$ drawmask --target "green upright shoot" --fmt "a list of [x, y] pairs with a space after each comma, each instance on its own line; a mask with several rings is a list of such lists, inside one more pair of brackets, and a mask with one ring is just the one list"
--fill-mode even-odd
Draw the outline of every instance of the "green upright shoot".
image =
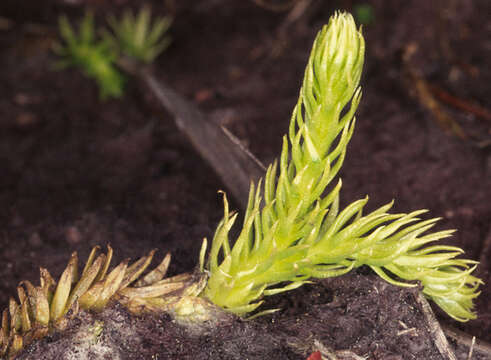
[[325, 278], [341, 275], [359, 266], [367, 265], [388, 282], [402, 286], [415, 286], [418, 280], [423, 286], [423, 293], [435, 302], [452, 317], [460, 321], [476, 318], [472, 310], [474, 298], [478, 296], [479, 279], [471, 275], [476, 266], [476, 261], [455, 258], [464, 251], [457, 247], [441, 245], [425, 246], [429, 243], [450, 236], [453, 231], [427, 232], [438, 219], [422, 220], [418, 218], [425, 210], [396, 214], [389, 213], [392, 202], [366, 215], [361, 213], [369, 198], [359, 199], [340, 211], [339, 202], [341, 179], [335, 180], [344, 160], [348, 143], [354, 131], [355, 121], [354, 115], [361, 98], [360, 80], [364, 59], [365, 44], [361, 31], [357, 29], [351, 14], [337, 13], [318, 34], [309, 59], [298, 101], [293, 111], [288, 136], [284, 137], [280, 159], [269, 166], [263, 182], [251, 187], [248, 206], [239, 237], [232, 243], [229, 238], [229, 232], [238, 215], [230, 212], [224, 196], [224, 217], [218, 226], [205, 264], [205, 241], [202, 248], [201, 267], [210, 274], [203, 296], [232, 313], [244, 315], [255, 310], [261, 305], [263, 297], [297, 288], [313, 278]]
[[100, 90], [100, 96], [102, 100], [121, 97], [124, 90], [125, 76], [117, 69], [116, 64], [118, 53], [108, 41], [98, 39], [95, 28], [93, 14], [87, 13], [81, 22], [78, 35], [72, 27], [66, 16], [61, 16], [59, 20], [59, 28], [61, 37], [64, 41], [63, 45], [59, 43], [55, 45], [54, 50], [61, 58], [58, 63], [61, 68], [72, 66], [80, 68], [86, 76], [95, 80]]

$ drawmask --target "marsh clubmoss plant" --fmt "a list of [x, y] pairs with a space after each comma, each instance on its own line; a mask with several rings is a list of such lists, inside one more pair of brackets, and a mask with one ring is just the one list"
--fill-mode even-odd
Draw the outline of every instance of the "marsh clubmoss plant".
[[113, 16], [108, 16], [108, 21], [114, 34], [112, 36], [109, 32], [105, 32], [105, 36], [125, 55], [145, 63], [150, 63], [162, 52], [170, 45], [171, 39], [166, 34], [170, 26], [172, 21], [170, 17], [155, 18], [152, 25], [151, 14], [149, 7], [143, 7], [136, 16], [129, 10], [124, 13], [120, 20]]
[[115, 64], [118, 56], [117, 52], [108, 40], [99, 40], [96, 35], [93, 16], [91, 13], [87, 13], [81, 22], [78, 35], [74, 30], [65, 16], [61, 16], [59, 20], [59, 32], [65, 44], [57, 43], [54, 48], [55, 53], [62, 58], [57, 64], [61, 68], [72, 66], [79, 68], [86, 76], [97, 82], [101, 99], [117, 98], [122, 96], [125, 82], [125, 77], [117, 68]]
[[[46, 269], [41, 268], [39, 287], [25, 280], [18, 285], [18, 303], [12, 297], [2, 314], [0, 336], [0, 358], [13, 358], [26, 345], [54, 331], [65, 329], [71, 319], [81, 311], [101, 311], [113, 301], [119, 302], [135, 315], [144, 312], [168, 312], [178, 321], [188, 326], [198, 323], [212, 322], [228, 312], [243, 316], [255, 311], [261, 304], [264, 297], [297, 288], [314, 278], [324, 278], [342, 275], [359, 266], [366, 265], [388, 282], [400, 286], [422, 286], [424, 294], [456, 320], [465, 321], [477, 317], [473, 311], [473, 299], [479, 295], [478, 288], [482, 281], [471, 274], [478, 265], [475, 261], [457, 258], [463, 251], [458, 247], [428, 244], [451, 235], [452, 231], [428, 232], [438, 219], [421, 220], [418, 216], [426, 210], [394, 214], [389, 213], [390, 203], [366, 215], [361, 214], [368, 198], [361, 199], [339, 210], [340, 180], [334, 181], [342, 165], [355, 123], [354, 114], [361, 98], [359, 83], [364, 59], [364, 38], [349, 14], [337, 13], [318, 34], [309, 59], [298, 101], [293, 111], [288, 136], [284, 137], [280, 159], [269, 166], [263, 183], [252, 184], [242, 229], [232, 245], [229, 233], [238, 215], [230, 212], [224, 195], [224, 217], [217, 227], [208, 256], [206, 238], [203, 243], [199, 258], [199, 271], [164, 279], [170, 259], [170, 254], [153, 270], [144, 274], [151, 262], [155, 251], [131, 264], [127, 259], [109, 271], [112, 254], [110, 245], [107, 254], [98, 255], [99, 247], [93, 248], [79, 278], [77, 253], [73, 254], [59, 280], [55, 281]], [[72, 38], [71, 30], [65, 30], [67, 39]], [[273, 311], [267, 309], [255, 314], [263, 314]], [[227, 311], [219, 311], [211, 302]], [[89, 33], [81, 38], [90, 39]], [[102, 331], [98, 324], [95, 330]]]
[[65, 45], [55, 44], [54, 52], [62, 58], [58, 63], [61, 68], [71, 66], [77, 67], [82, 70], [84, 74], [97, 82], [101, 99], [118, 98], [123, 95], [126, 78], [117, 66], [119, 60], [123, 55], [141, 63], [149, 64], [170, 45], [170, 37], [166, 35], [171, 23], [170, 17], [156, 18], [152, 23], [150, 9], [144, 6], [136, 16], [130, 11], [126, 11], [120, 19], [110, 15], [107, 19], [114, 34], [105, 29], [101, 29], [102, 37], [98, 36], [95, 28], [93, 14], [87, 13], [81, 22], [78, 35], [74, 30], [65, 16], [61, 16], [59, 20], [59, 31]]
[[113, 253], [112, 249], [109, 245], [107, 253], [98, 255], [99, 247], [93, 248], [80, 276], [78, 272], [78, 253], [73, 253], [66, 268], [57, 283], [46, 269], [40, 268], [40, 286], [34, 286], [30, 281], [22, 281], [17, 288], [19, 303], [10, 298], [9, 307], [3, 311], [1, 320], [0, 341], [0, 358], [13, 358], [23, 347], [55, 330], [62, 330], [66, 328], [70, 319], [76, 316], [80, 310], [100, 311], [104, 309], [110, 301], [117, 301], [122, 304], [133, 314], [158, 311], [179, 312], [182, 307], [186, 308], [190, 298], [195, 299], [206, 284], [206, 277], [199, 274], [183, 274], [164, 279], [170, 262], [170, 254], [167, 254], [159, 265], [151, 271], [142, 275], [152, 261], [155, 250], [130, 265], [129, 260], [125, 260], [110, 271], [109, 268]]
[[[481, 280], [471, 275], [477, 265], [475, 261], [455, 258], [464, 251], [457, 247], [442, 245], [425, 246], [452, 234], [452, 230], [427, 233], [438, 219], [421, 220], [417, 217], [427, 210], [395, 214], [389, 213], [390, 203], [366, 215], [361, 214], [369, 198], [359, 199], [340, 211], [339, 202], [341, 179], [332, 184], [344, 160], [348, 143], [353, 133], [355, 122], [354, 114], [362, 96], [359, 84], [364, 58], [364, 40], [351, 15], [339, 13], [331, 18], [329, 24], [322, 29], [315, 40], [305, 73], [298, 101], [293, 111], [288, 136], [284, 137], [280, 159], [269, 166], [263, 183], [251, 187], [248, 206], [240, 233], [232, 246], [229, 239], [229, 232], [238, 215], [229, 212], [226, 196], [224, 200], [225, 214], [215, 233], [206, 264], [202, 255], [201, 266], [210, 275], [203, 295], [217, 305], [238, 315], [244, 315], [258, 309], [264, 296], [276, 294], [297, 288], [313, 278], [325, 278], [341, 275], [365, 264], [386, 281], [399, 286], [416, 286], [418, 280], [423, 287], [423, 293], [456, 320], [465, 321], [476, 317], [472, 310]], [[202, 249], [203, 254], [207, 245], [205, 240]]]

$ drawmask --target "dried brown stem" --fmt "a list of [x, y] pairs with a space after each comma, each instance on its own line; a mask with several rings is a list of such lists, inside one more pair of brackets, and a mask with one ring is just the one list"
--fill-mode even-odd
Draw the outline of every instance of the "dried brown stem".
[[433, 341], [443, 358], [449, 360], [457, 360], [457, 359], [446, 338], [444, 333], [431, 308], [428, 302], [422, 293], [423, 292], [418, 291], [415, 296], [416, 302], [420, 304], [422, 310]]
[[417, 98], [420, 103], [431, 112], [439, 125], [447, 131], [463, 139], [467, 138], [466, 134], [458, 123], [448, 114], [435, 97], [430, 90], [429, 84], [422, 73], [421, 70], [412, 64], [411, 59], [414, 54], [417, 50], [417, 44], [411, 43], [406, 47], [403, 59], [406, 70], [412, 82], [412, 86], [416, 91]]
[[491, 344], [473, 337], [468, 334], [461, 331], [445, 325], [442, 325], [442, 328], [446, 336], [454, 341], [459, 345], [464, 346], [469, 349], [469, 353], [471, 353], [471, 348], [474, 354], [483, 356], [487, 358], [491, 358]]
[[474, 103], [469, 100], [463, 99], [458, 97], [451, 94], [445, 90], [439, 87], [434, 85], [430, 85], [429, 88], [432, 93], [440, 100], [458, 109], [471, 114], [475, 115], [475, 116], [486, 120], [491, 121], [491, 111]]
[[193, 146], [197, 151], [209, 164], [219, 176], [225, 185], [242, 206], [247, 205], [249, 189], [251, 181], [257, 182], [260, 177], [264, 176], [266, 170], [262, 163], [249, 152], [240, 142], [237, 138], [224, 128], [208, 120], [206, 116], [193, 104], [185, 99], [168, 86], [157, 79], [149, 68], [140, 69], [127, 60], [122, 60], [119, 65], [127, 72], [139, 77], [160, 103], [164, 107], [174, 116], [177, 127], [186, 135]]

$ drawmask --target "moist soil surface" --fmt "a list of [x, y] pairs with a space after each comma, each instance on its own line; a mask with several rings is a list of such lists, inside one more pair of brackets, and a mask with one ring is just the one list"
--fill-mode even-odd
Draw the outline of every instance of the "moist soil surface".
[[[380, 1], [311, 1], [308, 9], [297, 16], [264, 6], [262, 1], [229, 2], [221, 0], [150, 1], [154, 15], [173, 15], [172, 44], [155, 62], [155, 75], [198, 106], [211, 120], [229, 129], [265, 164], [269, 164], [279, 153], [315, 34], [337, 8], [355, 12], [362, 5], [369, 5], [375, 18], [363, 27], [367, 48], [362, 101], [357, 114], [357, 124], [341, 174], [343, 180], [342, 205], [370, 194], [369, 211], [395, 199], [394, 211], [407, 212], [422, 208], [430, 209], [430, 217], [442, 217], [437, 229], [456, 228], [458, 232], [444, 242], [464, 248], [466, 257], [482, 261], [476, 272], [488, 285], [491, 280], [491, 122], [489, 94], [491, 46], [489, 40], [491, 4], [487, 1], [416, 1], [407, 3]], [[153, 248], [172, 253], [171, 275], [194, 269], [203, 237], [211, 238], [223, 211], [218, 189], [227, 189], [175, 126], [173, 118], [136, 81], [128, 80], [124, 98], [101, 102], [96, 85], [75, 69], [54, 70], [57, 59], [51, 49], [57, 38], [57, 18], [64, 13], [74, 20], [79, 19], [90, 6], [101, 26], [107, 12], [119, 14], [124, 8], [144, 4], [136, 1], [74, 1], [55, 0], [20, 4], [11, 0], [3, 0], [0, 7], [0, 308], [6, 307], [20, 280], [38, 281], [39, 267], [47, 267], [56, 279], [75, 250], [84, 260], [94, 245], [112, 244], [117, 260], [140, 257]], [[436, 310], [440, 322], [491, 342], [491, 288], [485, 284], [476, 304], [479, 319], [460, 324]], [[283, 302], [286, 313], [296, 306], [293, 293]], [[348, 346], [333, 338], [333, 345]], [[397, 307], [386, 306], [384, 311], [394, 311]], [[366, 320], [367, 329], [377, 325]]]

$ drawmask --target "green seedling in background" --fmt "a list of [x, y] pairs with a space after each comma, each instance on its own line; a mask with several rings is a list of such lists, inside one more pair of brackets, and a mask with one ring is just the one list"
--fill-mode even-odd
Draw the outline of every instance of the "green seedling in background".
[[293, 111], [288, 136], [284, 137], [280, 159], [269, 166], [263, 183], [251, 187], [248, 206], [241, 231], [232, 245], [228, 235], [238, 215], [229, 212], [226, 196], [224, 200], [225, 214], [215, 233], [205, 265], [206, 239], [203, 243], [199, 266], [210, 275], [203, 296], [223, 308], [238, 315], [245, 315], [257, 309], [263, 301], [262, 297], [298, 288], [313, 278], [324, 278], [342, 275], [359, 266], [366, 265], [388, 282], [399, 286], [412, 287], [419, 281], [423, 287], [423, 293], [456, 320], [465, 321], [476, 317], [472, 310], [481, 280], [471, 275], [477, 265], [475, 261], [455, 258], [464, 251], [457, 247], [442, 245], [425, 246], [451, 235], [451, 230], [428, 233], [438, 219], [421, 220], [418, 216], [427, 210], [393, 214], [389, 213], [390, 203], [366, 215], [361, 214], [369, 198], [359, 199], [343, 209], [339, 209], [341, 179], [333, 183], [342, 165], [355, 124], [355, 111], [361, 99], [360, 79], [364, 59], [365, 41], [350, 14], [335, 14], [317, 36], [308, 63], [298, 101]]
[[375, 20], [375, 12], [373, 6], [365, 3], [366, 4], [359, 4], [354, 6], [353, 8], [354, 16], [357, 22], [361, 24], [366, 25], [372, 24]]
[[144, 6], [136, 16], [130, 11], [126, 11], [119, 21], [113, 16], [109, 16], [108, 21], [114, 34], [114, 36], [105, 31], [105, 36], [125, 55], [138, 60], [144, 63], [150, 63], [162, 52], [169, 46], [171, 41], [170, 37], [165, 35], [170, 26], [172, 21], [169, 17], [157, 18], [152, 25], [150, 9]]
[[55, 45], [54, 52], [62, 58], [58, 63], [61, 68], [72, 66], [77, 67], [87, 76], [95, 80], [100, 90], [100, 97], [104, 100], [111, 97], [117, 98], [122, 96], [125, 80], [124, 75], [119, 71], [115, 65], [118, 54], [108, 41], [104, 40], [98, 40], [96, 34], [94, 26], [94, 19], [92, 13], [87, 13], [80, 24], [78, 35], [74, 30], [65, 16], [61, 16], [59, 20], [59, 28], [61, 37], [64, 41], [64, 45], [59, 43]]
[[126, 78], [116, 65], [122, 55], [132, 58], [137, 61], [147, 64], [151, 62], [163, 51], [168, 47], [170, 40], [169, 36], [164, 36], [169, 27], [171, 22], [169, 18], [157, 18], [152, 25], [150, 18], [150, 12], [149, 8], [143, 8], [136, 17], [128, 10], [119, 21], [113, 16], [107, 18], [114, 32], [114, 36], [106, 30], [102, 30], [102, 38], [97, 36], [94, 24], [94, 19], [92, 13], [87, 13], [81, 22], [78, 35], [74, 30], [65, 16], [61, 16], [59, 22], [60, 35], [65, 44], [55, 44], [54, 52], [62, 58], [59, 62], [60, 67], [74, 66], [79, 68], [87, 76], [97, 82], [101, 99], [118, 98], [123, 95]]

